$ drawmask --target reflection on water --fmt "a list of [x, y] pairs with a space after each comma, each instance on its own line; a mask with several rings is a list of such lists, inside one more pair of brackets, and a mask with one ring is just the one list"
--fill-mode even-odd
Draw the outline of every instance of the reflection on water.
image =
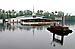
[[[74, 31], [75, 32], [74, 30], [73, 30], [73, 33], [66, 36], [62, 36], [61, 34], [61, 36], [54, 34], [50, 33], [47, 29], [48, 26], [51, 26], [49, 25], [35, 26], [23, 26], [18, 23], [19, 24], [13, 23], [15, 24], [11, 23], [12, 24], [6, 23], [2, 24], [1, 22], [0, 27], [0, 49], [72, 49], [75, 48], [74, 46], [75, 44], [73, 43], [75, 40], [74, 41], [75, 35]], [[73, 27], [70, 23], [70, 26], [71, 30], [72, 29], [74, 29], [74, 26], [75, 28], [75, 24]], [[66, 25], [67, 26], [69, 26], [68, 24], [69, 24], [68, 22]], [[61, 48], [60, 47], [61, 45]]]
[[[60, 37], [62, 39], [60, 39], [57, 37], [56, 39], [54, 32], [53, 35], [53, 39], [51, 43], [51, 46], [52, 44], [55, 48], [55, 43], [53, 42], [59, 43], [57, 44], [63, 45], [64, 36], [62, 34]], [[58, 34], [57, 36], [59, 36]]]
[[38, 30], [43, 30], [43, 29], [48, 27], [49, 25], [37, 26], [26, 26], [28, 25], [24, 26], [23, 26], [19, 24], [15, 23], [10, 23], [12, 24], [8, 23], [1, 23], [0, 26], [0, 31], [5, 31], [5, 29], [10, 31], [13, 30], [13, 31], [19, 28], [20, 30], [23, 29], [21, 30], [25, 29], [23, 30], [28, 30], [28, 31], [32, 29], [36, 29], [35, 28]]

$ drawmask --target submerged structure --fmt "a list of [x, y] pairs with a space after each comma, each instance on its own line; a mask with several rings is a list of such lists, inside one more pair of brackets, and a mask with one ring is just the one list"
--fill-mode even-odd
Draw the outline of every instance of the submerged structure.
[[[63, 44], [64, 36], [66, 36], [70, 33], [72, 33], [72, 30], [69, 29], [69, 27], [57, 26], [51, 26], [46, 29], [49, 31], [51, 32], [49, 33], [53, 33], [53, 39], [51, 43], [51, 45], [55, 47], [57, 42], [59, 44], [62, 46]], [[57, 36], [56, 37], [56, 35], [57, 35]], [[61, 38], [58, 38], [59, 37]]]
[[69, 29], [69, 27], [57, 26], [53, 26], [49, 27], [46, 29], [55, 34], [61, 35], [65, 36], [63, 35], [69, 35], [67, 34], [72, 33], [72, 30]]

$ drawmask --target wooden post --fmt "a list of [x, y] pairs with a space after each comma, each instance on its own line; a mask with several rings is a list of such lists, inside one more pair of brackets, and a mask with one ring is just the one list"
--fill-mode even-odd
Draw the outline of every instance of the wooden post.
[[56, 26], [56, 23], [54, 23], [54, 26]]
[[66, 18], [65, 17], [67, 16], [63, 16], [62, 19], [62, 26], [66, 25], [65, 24], [65, 20]]
[[3, 24], [5, 21], [5, 19], [3, 19]]
[[53, 42], [55, 38], [55, 34], [53, 32]]
[[61, 45], [63, 45], [63, 42], [64, 36], [61, 36]]

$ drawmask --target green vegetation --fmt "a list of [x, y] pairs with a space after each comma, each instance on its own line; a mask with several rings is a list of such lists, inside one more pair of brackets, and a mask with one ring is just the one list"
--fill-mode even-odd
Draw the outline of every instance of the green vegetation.
[[7, 11], [0, 9], [0, 19], [13, 18], [20, 16], [31, 15], [32, 15], [32, 11], [28, 10], [22, 11], [23, 10], [18, 11], [18, 12], [13, 9], [14, 10], [9, 10]]
[[[11, 18], [15, 18], [19, 16], [32, 16], [33, 12], [31, 10], [27, 10], [21, 11], [23, 10], [17, 11], [14, 10], [14, 9], [6, 11], [2, 9], [0, 9], [0, 19], [6, 19]], [[55, 17], [61, 17], [66, 16], [66, 20], [73, 20], [74, 21], [75, 20], [75, 16], [71, 16], [67, 14], [65, 15], [64, 16], [64, 12], [60, 11], [51, 12], [42, 10], [37, 10], [36, 14], [35, 12], [36, 16], [42, 17], [40, 16], [43, 16], [43, 18], [52, 19], [53, 19], [54, 21]]]
[[66, 16], [66, 21], [75, 21], [75, 16]]

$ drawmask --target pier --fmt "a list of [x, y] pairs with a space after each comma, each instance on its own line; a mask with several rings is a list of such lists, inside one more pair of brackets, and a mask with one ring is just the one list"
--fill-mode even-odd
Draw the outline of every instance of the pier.
[[54, 24], [52, 25], [56, 24], [59, 24], [61, 22], [21, 22], [22, 25], [43, 25]]

